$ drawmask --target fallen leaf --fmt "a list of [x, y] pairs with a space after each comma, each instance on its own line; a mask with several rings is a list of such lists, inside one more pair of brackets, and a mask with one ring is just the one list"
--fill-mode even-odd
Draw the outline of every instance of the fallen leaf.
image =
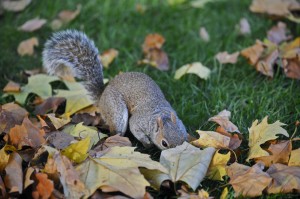
[[199, 31], [199, 35], [201, 39], [205, 42], [209, 42], [210, 41], [210, 37], [205, 27], [200, 27]]
[[251, 30], [250, 25], [247, 19], [246, 18], [242, 18], [242, 20], [241, 18], [238, 27], [237, 25], [239, 34], [243, 35], [247, 35], [251, 34]]
[[286, 64], [283, 65], [284, 72], [287, 77], [294, 79], [300, 79], [300, 58], [295, 58], [293, 59], [283, 60], [283, 62], [286, 61]]
[[47, 135], [47, 142], [52, 146], [59, 150], [64, 149], [68, 146], [69, 146], [71, 142], [75, 140], [74, 137], [68, 134], [61, 131], [52, 131], [51, 133], [47, 133], [51, 135]]
[[164, 44], [165, 40], [165, 38], [161, 35], [157, 33], [152, 33], [154, 34], [148, 34], [146, 37], [142, 46], [143, 50], [144, 53], [148, 53], [151, 49], [161, 49], [163, 44]]
[[229, 149], [234, 150], [238, 148], [241, 144], [242, 143], [242, 139], [239, 137], [242, 137], [241, 134], [232, 134], [226, 131], [223, 127], [219, 126], [218, 126], [215, 131], [221, 134], [230, 138], [229, 147]]
[[291, 38], [291, 36], [287, 34], [286, 24], [282, 22], [278, 22], [277, 25], [272, 27], [267, 33], [267, 39], [276, 44], [280, 44], [282, 42], [287, 40]]
[[30, 167], [26, 169], [25, 177], [24, 182], [24, 190], [29, 186], [34, 183], [34, 182], [35, 181], [31, 180], [31, 176], [34, 172], [36, 170], [32, 167]]
[[51, 111], [56, 112], [57, 108], [65, 101], [65, 98], [59, 97], [49, 97], [39, 105], [35, 107], [35, 109], [33, 113], [37, 115], [43, 115], [50, 112]]
[[132, 144], [129, 139], [128, 137], [124, 137], [119, 135], [120, 134], [116, 134], [116, 135], [108, 137], [103, 143], [98, 146], [94, 148], [94, 151], [102, 151], [108, 148], [116, 146], [123, 147], [127, 146], [130, 147], [132, 146]]
[[54, 189], [54, 185], [52, 181], [48, 179], [48, 178], [47, 174], [41, 173], [36, 173], [35, 176], [37, 180], [38, 183], [32, 193], [32, 197], [35, 199], [43, 198], [42, 199], [50, 198], [51, 195]]
[[210, 69], [203, 65], [199, 62], [193, 62], [195, 63], [187, 64], [176, 70], [175, 77], [173, 78], [178, 79], [180, 79], [183, 75], [188, 74], [195, 74], [199, 76], [201, 78], [207, 80], [209, 78], [211, 71]]
[[[65, 156], [61, 156], [60, 154], [56, 152], [53, 157], [57, 170], [58, 171], [60, 175], [59, 174], [60, 181], [63, 187], [64, 192], [64, 196], [68, 199], [76, 198], [80, 198], [84, 196], [86, 196], [87, 192], [85, 184], [81, 180], [77, 172], [72, 165], [72, 163]], [[97, 176], [93, 176], [94, 178]], [[97, 177], [96, 180], [98, 180]]]
[[300, 51], [300, 37], [298, 37], [292, 41], [287, 43], [285, 42], [279, 46], [280, 56], [282, 58], [291, 59], [299, 57]]
[[70, 117], [63, 117], [61, 118], [55, 117], [55, 114], [47, 114], [47, 117], [50, 119], [51, 123], [55, 128], [57, 130], [69, 123], [70, 123], [71, 119]]
[[27, 55], [32, 56], [34, 53], [34, 46], [38, 46], [39, 44], [38, 39], [36, 37], [32, 37], [32, 38], [22, 41], [19, 45], [17, 50], [18, 54], [22, 56]]
[[194, 146], [200, 147], [202, 148], [209, 147], [213, 147], [217, 149], [229, 149], [230, 137], [222, 135], [222, 134], [212, 131], [205, 131], [197, 130], [197, 132], [200, 136], [200, 138], [196, 140], [191, 142]]
[[66, 102], [65, 115], [71, 115], [82, 109], [87, 107], [93, 104], [92, 98], [91, 100], [87, 91], [83, 85], [77, 82], [67, 82], [65, 81], [66, 86], [71, 90], [56, 90], [57, 94], [54, 96], [58, 97], [62, 97], [66, 98]]
[[5, 148], [4, 146], [1, 150], [0, 148], [0, 172], [2, 172], [5, 168], [9, 160], [9, 156], [11, 156], [5, 152]]
[[181, 189], [176, 192], [179, 192], [180, 193], [180, 197], [177, 198], [180, 199], [213, 199], [213, 197], [210, 197], [208, 192], [202, 189], [197, 191], [199, 192], [197, 193], [190, 193], [187, 188], [186, 188], [183, 186], [181, 186]]
[[289, 160], [289, 156], [291, 152], [292, 148], [292, 145], [290, 140], [285, 140], [287, 141], [278, 141], [280, 142], [273, 144], [272, 142], [267, 151], [271, 153], [270, 154], [269, 156], [264, 156], [256, 158], [255, 159], [256, 162], [259, 161], [265, 162], [264, 163], [266, 167], [270, 167], [273, 164], [278, 163], [287, 164]]
[[55, 19], [51, 22], [50, 26], [52, 30], [58, 30], [59, 29], [63, 26], [63, 22], [59, 19]]
[[228, 52], [226, 51], [224, 52], [219, 52], [216, 56], [215, 54], [215, 58], [222, 64], [231, 63], [231, 64], [235, 64], [237, 61], [238, 55], [239, 57], [239, 52], [236, 52], [232, 54], [228, 54]]
[[20, 90], [20, 86], [19, 84], [12, 81], [9, 81], [5, 87], [3, 88], [3, 92], [19, 92]]
[[256, 197], [262, 195], [262, 191], [271, 183], [272, 179], [269, 175], [269, 174], [263, 171], [264, 167], [263, 163], [259, 162], [260, 163], [257, 163], [251, 167], [237, 163], [235, 162], [226, 168], [227, 173], [230, 178], [229, 182], [232, 186], [235, 192], [234, 196], [236, 197], [240, 196], [247, 197]]
[[154, 49], [150, 49], [146, 54], [144, 59], [138, 62], [138, 64], [148, 64], [162, 71], [166, 71], [169, 70], [169, 61], [168, 56], [163, 50], [156, 48], [152, 48]]
[[286, 17], [290, 15], [292, 10], [299, 10], [300, 8], [300, 3], [295, 0], [253, 0], [251, 5], [250, 6], [250, 10], [253, 12], [260, 13], [264, 13], [281, 17]]
[[258, 61], [262, 54], [264, 50], [264, 48], [262, 44], [262, 42], [258, 41], [257, 40], [255, 45], [254, 43], [254, 45], [242, 50], [241, 53], [241, 55], [248, 59], [250, 64], [253, 65], [255, 65]]
[[9, 160], [7, 165], [5, 169], [6, 174], [4, 178], [4, 181], [6, 186], [10, 191], [10, 193], [13, 193], [18, 192], [20, 195], [23, 191], [23, 178], [22, 163], [22, 159], [19, 155], [18, 153], [14, 152], [11, 154], [10, 155]]
[[280, 134], [287, 136], [285, 137], [290, 137], [286, 130], [281, 127], [281, 126], [286, 125], [278, 121], [272, 124], [268, 124], [267, 119], [268, 119], [267, 115], [262, 121], [259, 125], [257, 120], [255, 120], [249, 130], [249, 144], [248, 144], [250, 148], [249, 153], [247, 160], [248, 161], [251, 159], [260, 157], [265, 156], [269, 156], [269, 153], [265, 150], [262, 149], [260, 145], [270, 140], [274, 140], [279, 137], [277, 136]]
[[3, 181], [1, 175], [0, 177], [0, 196], [4, 198], [8, 198], [6, 191], [6, 189]]
[[228, 198], [228, 194], [229, 192], [227, 187], [225, 187], [222, 192], [220, 198], [221, 199], [227, 199]]
[[22, 125], [17, 125], [14, 127], [10, 129], [9, 133], [5, 135], [4, 139], [8, 144], [12, 145], [18, 149], [22, 149], [23, 146], [29, 146], [33, 148], [36, 148], [42, 145], [45, 141], [46, 140], [42, 137], [44, 136], [44, 131], [39, 129], [33, 125], [31, 121], [26, 117], [25, 117], [22, 123]]
[[97, 131], [99, 130], [95, 127], [92, 127], [83, 125], [83, 123], [81, 123], [74, 125], [70, 125], [63, 129], [63, 132], [67, 133], [75, 137], [83, 138], [90, 137], [91, 137], [92, 143], [92, 145], [96, 144], [97, 142], [103, 138], [104, 138], [108, 135], [106, 135], [100, 132]]
[[18, 12], [24, 10], [31, 2], [31, 0], [4, 0], [0, 2], [2, 3], [1, 4], [4, 9], [9, 11]]
[[151, 182], [152, 186], [158, 188], [161, 183], [166, 180], [170, 180], [174, 182], [182, 181], [186, 183], [195, 191], [205, 176], [210, 162], [215, 151], [215, 149], [211, 147], [206, 148], [202, 150], [199, 149], [186, 142], [183, 143], [183, 144], [174, 148], [163, 150], [160, 157], [160, 163], [168, 169], [168, 173], [158, 172], [160, 171], [144, 171], [143, 173], [147, 179]]
[[144, 14], [147, 9], [147, 6], [143, 4], [139, 3], [135, 4], [135, 9], [138, 13], [143, 14]]
[[33, 18], [35, 19], [32, 19], [26, 22], [21, 26], [17, 29], [19, 30], [27, 32], [32, 32], [39, 29], [45, 24], [46, 24], [47, 20], [45, 19]]
[[281, 164], [277, 163], [270, 166], [270, 168], [266, 171], [273, 179], [271, 183], [268, 187], [267, 190], [268, 194], [286, 193], [290, 193], [294, 191], [300, 192], [300, 167], [292, 166], [288, 166]]
[[90, 143], [91, 141], [90, 137], [87, 137], [75, 143], [73, 143], [64, 149], [62, 151], [62, 155], [64, 155], [76, 163], [80, 163], [82, 162], [86, 159], [88, 155], [87, 153], [90, 147]]
[[107, 150], [96, 155], [96, 158], [89, 159], [81, 164], [77, 166], [76, 170], [80, 173], [80, 178], [85, 184], [89, 192], [86, 196], [87, 197], [94, 193], [95, 190], [104, 186], [108, 186], [113, 188], [114, 190], [118, 190], [133, 198], [142, 198], [145, 194], [145, 187], [150, 185], [144, 178], [139, 171], [137, 167], [143, 167], [149, 169], [157, 169], [163, 171], [167, 170], [157, 162], [150, 159], [149, 155], [138, 153], [140, 152], [134, 152], [135, 147], [112, 147]]
[[299, 160], [300, 154], [300, 148], [293, 150], [291, 152], [290, 158], [288, 164], [288, 166], [300, 166], [300, 158]]
[[82, 6], [79, 4], [78, 4], [76, 9], [75, 11], [65, 10], [61, 11], [58, 15], [59, 19], [64, 23], [68, 23], [73, 20], [80, 14], [81, 8]]
[[240, 132], [237, 126], [232, 123], [229, 119], [231, 116], [231, 112], [225, 109], [217, 114], [217, 115], [212, 117], [208, 119], [208, 121], [212, 121], [217, 123], [218, 124], [227, 131], [230, 132], [236, 132], [240, 133]]
[[224, 181], [223, 177], [226, 175], [227, 175], [225, 166], [226, 167], [231, 155], [229, 150], [226, 154], [223, 154], [219, 153], [219, 150], [217, 150], [214, 155], [210, 163], [207, 174], [206, 175], [209, 179], [216, 180]]
[[273, 77], [274, 73], [274, 65], [279, 56], [279, 52], [276, 48], [275, 50], [271, 52], [271, 53], [264, 57], [259, 60], [255, 67], [257, 71], [258, 71], [263, 74], [270, 77]]
[[114, 60], [118, 55], [119, 54], [118, 50], [112, 48], [110, 49], [109, 49], [103, 52], [100, 56], [100, 58], [101, 62], [105, 68], [109, 68], [108, 67]]

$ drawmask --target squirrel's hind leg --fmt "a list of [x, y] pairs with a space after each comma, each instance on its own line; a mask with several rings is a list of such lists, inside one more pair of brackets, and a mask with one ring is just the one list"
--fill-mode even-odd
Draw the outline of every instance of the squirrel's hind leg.
[[105, 123], [109, 128], [110, 132], [113, 134], [119, 134], [123, 137], [127, 129], [128, 123], [128, 110], [125, 102], [121, 93], [120, 93], [113, 88], [108, 85], [104, 91], [103, 92], [99, 102], [100, 113]]

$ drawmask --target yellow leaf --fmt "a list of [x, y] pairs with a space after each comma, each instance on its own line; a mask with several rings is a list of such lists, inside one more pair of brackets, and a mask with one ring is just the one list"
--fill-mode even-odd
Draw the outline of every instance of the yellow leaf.
[[193, 62], [195, 63], [187, 64], [183, 66], [177, 70], [176, 71], [174, 79], [180, 79], [183, 75], [188, 74], [195, 74], [199, 76], [200, 78], [205, 79], [205, 80], [209, 78], [211, 71], [210, 69], [203, 65], [199, 62]]
[[227, 164], [230, 158], [230, 151], [227, 152], [227, 154], [220, 154], [218, 149], [218, 151], [216, 151], [209, 166], [207, 175], [209, 179], [216, 180], [224, 181], [223, 176], [227, 175], [225, 167]]
[[228, 189], [229, 188], [225, 187], [222, 192], [220, 198], [221, 199], [227, 199], [228, 197], [227, 198], [228, 194]]
[[100, 59], [102, 63], [105, 68], [109, 68], [108, 67], [114, 60], [118, 55], [119, 54], [118, 50], [112, 48], [110, 49], [109, 49], [105, 51], [100, 55]]
[[2, 172], [5, 168], [7, 164], [9, 159], [9, 155], [5, 152], [5, 147], [3, 147], [0, 151], [0, 172]]
[[267, 115], [262, 121], [259, 125], [257, 120], [255, 120], [249, 130], [249, 145], [250, 149], [249, 154], [247, 160], [248, 161], [251, 159], [260, 157], [265, 156], [269, 156], [269, 153], [265, 150], [262, 149], [260, 145], [270, 140], [274, 140], [274, 139], [278, 138], [277, 134], [281, 134], [286, 136], [289, 137], [289, 135], [286, 130], [281, 127], [281, 126], [286, 125], [278, 121], [272, 124], [268, 124], [267, 119], [268, 119]]
[[17, 50], [19, 55], [23, 56], [26, 55], [32, 56], [34, 53], [34, 46], [38, 46], [39, 44], [38, 39], [36, 37], [32, 37], [32, 38], [22, 41], [19, 45]]
[[75, 137], [86, 138], [86, 137], [90, 137], [92, 141], [91, 145], [95, 144], [101, 139], [105, 137], [107, 137], [108, 136], [104, 134], [100, 132], [99, 133], [96, 127], [92, 127], [83, 125], [83, 122], [82, 122], [75, 125], [70, 125], [65, 128], [64, 129], [63, 131]]
[[134, 151], [135, 147], [113, 147], [108, 150], [96, 154], [96, 158], [90, 159], [79, 165], [78, 165], [76, 169], [89, 192], [90, 193], [84, 197], [89, 197], [95, 190], [99, 188], [108, 186], [113, 188], [114, 190], [118, 190], [133, 198], [143, 198], [145, 191], [145, 187], [150, 185], [149, 184], [139, 170], [138, 167], [144, 167], [150, 169], [156, 169], [166, 171], [164, 167], [157, 162], [150, 159], [149, 155], [139, 153]]
[[219, 133], [212, 131], [205, 131], [197, 130], [197, 132], [200, 136], [200, 138], [196, 140], [191, 142], [194, 145], [198, 147], [213, 147], [218, 149], [223, 148], [229, 148], [230, 141], [230, 137], [225, 136]]
[[70, 117], [64, 118], [59, 118], [55, 117], [55, 114], [47, 114], [48, 117], [52, 123], [56, 130], [57, 129], [58, 129], [67, 124], [71, 121], [71, 118]]
[[300, 155], [300, 148], [296, 149], [291, 151], [291, 155], [288, 163], [288, 166], [300, 166], [300, 157], [299, 159]]
[[62, 151], [62, 155], [68, 156], [67, 157], [77, 163], [81, 163], [82, 162], [86, 159], [88, 155], [87, 153], [89, 149], [90, 145], [90, 137], [86, 137], [86, 138], [70, 145]]

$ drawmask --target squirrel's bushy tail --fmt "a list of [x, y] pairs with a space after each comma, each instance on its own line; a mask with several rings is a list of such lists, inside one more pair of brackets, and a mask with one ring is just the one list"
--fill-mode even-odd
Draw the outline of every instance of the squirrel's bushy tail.
[[86, 88], [94, 99], [98, 99], [101, 95], [104, 88], [103, 78], [102, 65], [98, 57], [98, 50], [95, 46], [93, 41], [88, 38], [84, 33], [74, 30], [68, 30], [55, 33], [46, 43], [43, 52], [43, 64], [49, 74], [61, 75], [66, 73], [66, 69], [73, 74], [73, 75], [86, 81]]

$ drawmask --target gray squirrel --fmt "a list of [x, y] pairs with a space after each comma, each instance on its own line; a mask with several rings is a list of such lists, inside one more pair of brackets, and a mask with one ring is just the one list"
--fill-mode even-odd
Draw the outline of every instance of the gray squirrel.
[[158, 148], [162, 150], [180, 145], [187, 140], [188, 135], [185, 127], [169, 103], [165, 98], [160, 88], [150, 77], [143, 73], [137, 72], [128, 72], [120, 74], [110, 81], [106, 87], [104, 87], [102, 65], [98, 55], [98, 50], [95, 46], [93, 41], [88, 38], [84, 33], [74, 30], [67, 30], [55, 33], [46, 43], [43, 52], [43, 65], [49, 74], [62, 75], [70, 70], [73, 75], [86, 81], [85, 86], [97, 106], [99, 107], [101, 116], [111, 133], [117, 133], [124, 136], [129, 122], [129, 128], [132, 133], [145, 147], [149, 147], [155, 144]]

